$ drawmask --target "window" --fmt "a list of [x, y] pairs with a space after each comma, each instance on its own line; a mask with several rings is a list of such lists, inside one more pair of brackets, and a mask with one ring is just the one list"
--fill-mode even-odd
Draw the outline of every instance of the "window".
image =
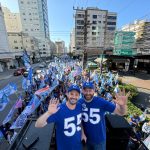
[[25, 31], [28, 31], [28, 29], [25, 29]]
[[83, 29], [83, 26], [77, 26], [77, 29]]
[[24, 18], [24, 21], [26, 21], [26, 18]]
[[116, 22], [107, 22], [107, 25], [116, 25]]
[[43, 54], [46, 54], [46, 52], [43, 52]]
[[23, 1], [21, 1], [21, 4], [23, 4]]
[[96, 40], [96, 37], [92, 37], [92, 40]]
[[15, 41], [14, 39], [14, 43], [17, 43], [16, 39]]
[[97, 21], [93, 21], [93, 24], [97, 24]]
[[33, 29], [30, 30], [33, 31]]
[[22, 13], [22, 15], [25, 15], [25, 13]]
[[98, 23], [101, 23], [101, 21], [98, 21]]
[[77, 24], [82, 25], [84, 24], [84, 21], [82, 20], [77, 20]]
[[93, 19], [96, 19], [97, 17], [97, 15], [93, 15]]
[[31, 15], [31, 13], [28, 14]]
[[15, 47], [15, 49], [18, 49], [18, 47]]
[[92, 26], [92, 30], [96, 30], [96, 26]]
[[116, 20], [118, 18], [115, 16], [109, 16], [106, 18]]
[[115, 30], [115, 27], [108, 27], [107, 30], [113, 30], [111, 31]]
[[32, 21], [32, 19], [29, 20]]
[[96, 35], [96, 32], [92, 32], [92, 35]]

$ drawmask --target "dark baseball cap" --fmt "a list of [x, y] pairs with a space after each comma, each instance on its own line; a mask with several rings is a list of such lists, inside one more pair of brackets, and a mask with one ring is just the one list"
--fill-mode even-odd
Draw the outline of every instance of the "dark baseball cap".
[[83, 89], [87, 88], [94, 89], [94, 84], [91, 82], [86, 82], [84, 83], [83, 84]]
[[71, 85], [68, 89], [68, 92], [72, 92], [70, 91], [75, 90], [80, 94], [80, 89], [78, 85], [73, 85], [75, 84]]

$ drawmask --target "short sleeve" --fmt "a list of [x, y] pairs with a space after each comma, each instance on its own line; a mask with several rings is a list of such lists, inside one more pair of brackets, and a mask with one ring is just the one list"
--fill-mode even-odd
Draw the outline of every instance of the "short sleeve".
[[48, 117], [47, 122], [48, 123], [52, 123], [52, 122], [56, 123], [59, 119], [59, 109], [56, 113]]
[[116, 107], [117, 106], [113, 103], [103, 99], [102, 101], [103, 105], [104, 112], [105, 111], [107, 111], [112, 113], [112, 111], [113, 113]]

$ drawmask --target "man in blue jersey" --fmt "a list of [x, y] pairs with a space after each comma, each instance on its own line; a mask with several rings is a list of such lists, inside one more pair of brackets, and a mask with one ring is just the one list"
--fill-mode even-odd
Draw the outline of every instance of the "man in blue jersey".
[[82, 94], [83, 92], [83, 98], [82, 98], [78, 101], [82, 106], [83, 128], [86, 136], [87, 138], [87, 146], [88, 150], [106, 150], [106, 135], [105, 116], [105, 112], [113, 112], [119, 115], [123, 115], [126, 113], [127, 107], [127, 101], [129, 94], [129, 92], [125, 97], [125, 90], [121, 91], [116, 96], [116, 100], [114, 100], [115, 104], [108, 101], [104, 99], [99, 97], [95, 97], [94, 94], [95, 90], [94, 85], [92, 82], [85, 82], [83, 85]]
[[48, 111], [39, 118], [36, 122], [35, 127], [43, 127], [48, 123], [55, 122], [56, 126], [56, 133], [57, 149], [60, 150], [80, 150], [82, 149], [81, 134], [81, 112], [82, 108], [80, 103], [79, 105], [77, 102], [79, 98], [80, 92], [80, 88], [76, 85], [71, 85], [68, 90], [68, 94], [67, 95], [68, 99], [67, 102], [62, 104], [58, 105], [58, 100], [56, 99], [55, 98], [50, 100], [50, 105], [49, 103]]

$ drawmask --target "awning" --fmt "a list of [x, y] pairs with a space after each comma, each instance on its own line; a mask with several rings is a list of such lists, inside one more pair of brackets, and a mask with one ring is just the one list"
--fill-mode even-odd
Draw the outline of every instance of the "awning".
[[97, 58], [93, 61], [100, 63], [103, 61], [104, 62], [108, 59], [105, 58], [101, 59], [103, 58]]

